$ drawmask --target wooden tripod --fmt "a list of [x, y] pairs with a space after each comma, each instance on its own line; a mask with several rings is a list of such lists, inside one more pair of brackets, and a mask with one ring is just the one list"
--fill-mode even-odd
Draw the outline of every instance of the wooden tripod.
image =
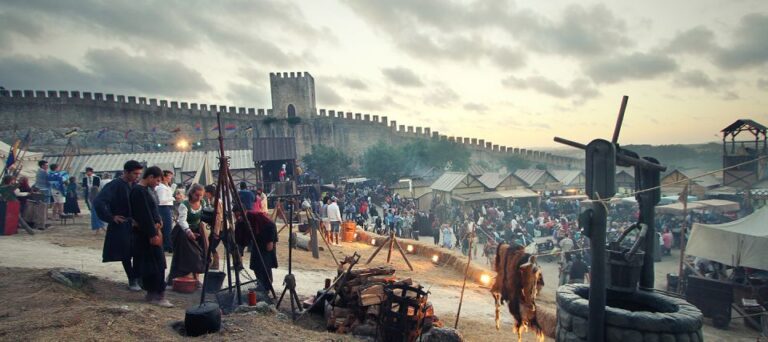
[[388, 237], [383, 244], [378, 247], [371, 256], [366, 263], [366, 265], [371, 263], [371, 262], [384, 246], [388, 245], [387, 263], [390, 263], [393, 249], [396, 247], [411, 271], [414, 270], [405, 253], [399, 243], [395, 235], [394, 230], [391, 230]]

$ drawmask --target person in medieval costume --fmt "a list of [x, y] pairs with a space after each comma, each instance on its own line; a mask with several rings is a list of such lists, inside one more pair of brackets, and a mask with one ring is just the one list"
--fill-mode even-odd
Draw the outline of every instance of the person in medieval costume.
[[250, 235], [245, 237], [251, 245], [250, 267], [254, 272], [259, 282], [263, 286], [265, 291], [272, 291], [272, 269], [278, 267], [276, 251], [276, 244], [278, 241], [277, 229], [275, 223], [262, 213], [246, 212], [247, 223], [241, 219], [236, 223], [236, 230], [243, 231], [247, 231], [247, 225], [250, 224], [256, 241], [250, 241]]
[[166, 266], [166, 262], [163, 250], [162, 220], [157, 214], [157, 204], [151, 193], [155, 191], [152, 189], [158, 185], [163, 177], [162, 170], [158, 167], [154, 166], [146, 169], [140, 182], [132, 188], [129, 197], [132, 217], [134, 224], [134, 232], [135, 238], [133, 247], [135, 271], [141, 276], [143, 288], [147, 291], [145, 299], [150, 303], [162, 307], [170, 308], [174, 306], [165, 297], [166, 284], [164, 279]]
[[[190, 188], [187, 195], [188, 199], [182, 202], [178, 210], [178, 215], [177, 224], [172, 231], [173, 251], [172, 263], [168, 277], [170, 281], [178, 277], [186, 276], [198, 279], [198, 274], [205, 272], [205, 260], [206, 256], [207, 240], [204, 227], [205, 223], [202, 223], [204, 187], [199, 184], [193, 184]], [[203, 285], [198, 281], [198, 288]]]
[[124, 164], [123, 175], [105, 185], [92, 203], [98, 216], [101, 221], [108, 222], [107, 231], [104, 242], [102, 258], [104, 262], [121, 262], [129, 281], [129, 289], [133, 291], [141, 291], [138, 282], [138, 276], [135, 271], [132, 262], [132, 252], [133, 234], [131, 214], [129, 200], [129, 194], [132, 186], [142, 174], [143, 166], [138, 161], [130, 160]]

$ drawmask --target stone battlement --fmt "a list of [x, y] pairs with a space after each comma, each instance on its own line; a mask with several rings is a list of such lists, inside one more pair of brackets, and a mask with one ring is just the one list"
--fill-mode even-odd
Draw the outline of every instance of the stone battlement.
[[[57, 127], [75, 127], [97, 130], [103, 125], [149, 131], [151, 127], [146, 123], [140, 124], [129, 119], [133, 113], [149, 121], [157, 120], [160, 124], [181, 126], [188, 130], [194, 130], [195, 121], [202, 126], [199, 130], [205, 132], [215, 125], [216, 112], [221, 112], [224, 122], [238, 122], [242, 125], [251, 122], [260, 126], [259, 121], [272, 117], [280, 119], [285, 116], [273, 115], [273, 109], [251, 108], [212, 104], [202, 104], [171, 100], [80, 91], [28, 90], [0, 90], [0, 116], [14, 124], [23, 124], [27, 118], [35, 125]], [[530, 161], [561, 166], [578, 165], [583, 162], [579, 159], [554, 155], [549, 153], [499, 145], [483, 139], [447, 136], [426, 127], [399, 124], [387, 116], [334, 109], [318, 109], [316, 113], [304, 119], [317, 122], [316, 126], [323, 128], [323, 121], [338, 122], [350, 127], [364, 127], [368, 133], [374, 132], [368, 139], [376, 139], [391, 136], [383, 139], [394, 142], [416, 139], [440, 139], [460, 144], [475, 152], [487, 153], [494, 156], [513, 155]], [[307, 72], [289, 73], [270, 73], [270, 79], [313, 79]], [[71, 122], [49, 119], [46, 115], [55, 114], [60, 111], [67, 113]], [[291, 135], [290, 129], [277, 132], [271, 128], [263, 130], [259, 135]], [[352, 135], [353, 130], [347, 129], [337, 133], [323, 133]], [[72, 119], [72, 114], [83, 116], [84, 123]], [[345, 142], [347, 138], [338, 139], [331, 137], [332, 141]], [[309, 148], [317, 142], [307, 141], [305, 145]], [[310, 121], [302, 124], [313, 125]]]

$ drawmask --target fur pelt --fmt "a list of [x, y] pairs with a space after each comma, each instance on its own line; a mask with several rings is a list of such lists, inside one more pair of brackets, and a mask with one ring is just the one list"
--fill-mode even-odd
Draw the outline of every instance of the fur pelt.
[[543, 277], [541, 271], [536, 262], [536, 257], [525, 252], [523, 247], [518, 245], [500, 244], [497, 250], [494, 266], [497, 276], [491, 290], [496, 303], [496, 327], [500, 329], [500, 306], [506, 302], [509, 309], [515, 320], [515, 330], [519, 335], [522, 328], [531, 328], [537, 333], [542, 332], [536, 317], [536, 308], [535, 299], [544, 284]]

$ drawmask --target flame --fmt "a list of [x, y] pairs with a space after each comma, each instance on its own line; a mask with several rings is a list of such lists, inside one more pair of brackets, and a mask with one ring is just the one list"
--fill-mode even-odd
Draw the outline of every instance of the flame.
[[542, 331], [538, 331], [536, 334], [538, 342], [543, 342], [545, 341], [545, 337], [543, 332]]

